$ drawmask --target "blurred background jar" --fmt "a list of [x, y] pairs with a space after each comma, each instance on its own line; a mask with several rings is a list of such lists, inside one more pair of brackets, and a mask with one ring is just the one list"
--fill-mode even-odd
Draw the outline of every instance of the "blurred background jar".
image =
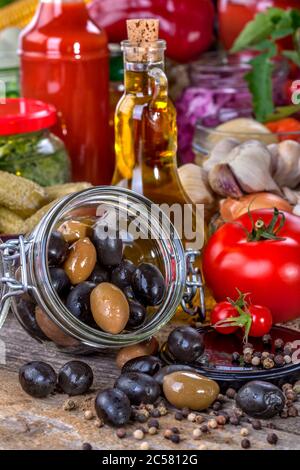
[[55, 108], [51, 105], [46, 104], [39, 101], [20, 98], [8, 98], [1, 103], [0, 108], [0, 170], [15, 174], [29, 179], [43, 186], [47, 186], [65, 183], [70, 180], [70, 164], [68, 155], [65, 147], [62, 141], [49, 130], [56, 124], [57, 117]]
[[0, 32], [0, 73], [1, 89], [0, 93], [5, 95], [7, 97], [15, 97], [19, 96], [19, 59], [16, 51], [17, 47], [19, 32], [19, 28], [8, 28]]
[[285, 9], [294, 8], [300, 8], [299, 0], [219, 0], [218, 5], [218, 17], [220, 37], [221, 42], [226, 49], [230, 49], [232, 46], [235, 40], [248, 22], [252, 20], [255, 14], [262, 12], [271, 7], [276, 7]]
[[114, 141], [115, 137], [114, 128], [114, 119], [116, 107], [121, 97], [124, 92], [124, 75], [123, 54], [121, 48], [119, 44], [109, 44], [110, 62], [109, 90], [109, 121], [110, 143], [111, 160], [115, 163], [115, 154]]

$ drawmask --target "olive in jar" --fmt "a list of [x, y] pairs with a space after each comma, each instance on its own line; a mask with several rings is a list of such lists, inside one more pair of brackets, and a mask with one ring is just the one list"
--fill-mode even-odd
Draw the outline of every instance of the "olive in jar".
[[165, 282], [162, 274], [158, 268], [154, 265], [149, 263], [142, 263], [137, 266], [135, 271], [132, 276], [132, 287], [135, 295], [138, 300], [142, 303], [147, 306], [155, 306], [161, 303], [163, 299], [165, 292]]
[[68, 256], [64, 264], [64, 269], [70, 280], [73, 285], [78, 284], [87, 280], [91, 274], [95, 266], [96, 262], [96, 251], [94, 246], [89, 238], [84, 238], [79, 240], [72, 245]]
[[251, 417], [261, 419], [269, 419], [282, 411], [285, 404], [285, 398], [281, 390], [276, 386], [271, 383], [257, 380], [249, 382], [242, 387], [238, 392], [236, 396], [236, 402], [239, 408]]
[[48, 246], [48, 262], [49, 266], [53, 266], [55, 267], [60, 265], [64, 262], [67, 257], [69, 249], [68, 243], [64, 239], [62, 234], [57, 231], [51, 232], [51, 234]]
[[99, 284], [103, 282], [109, 282], [110, 278], [110, 274], [108, 270], [102, 266], [101, 266], [98, 264], [96, 264], [88, 280], [89, 281], [95, 284]]
[[54, 267], [50, 267], [49, 270], [50, 275], [52, 284], [52, 286], [59, 296], [63, 296], [69, 292], [71, 285], [69, 278], [65, 272], [62, 268]]
[[161, 393], [161, 389], [158, 383], [150, 376], [143, 373], [133, 372], [128, 372], [123, 374], [116, 380], [115, 384], [115, 388], [123, 391], [128, 397], [132, 405], [140, 405], [141, 403], [150, 404], [154, 403], [157, 400]]
[[99, 263], [104, 266], [117, 266], [121, 263], [123, 252], [123, 243], [121, 238], [109, 231], [105, 231], [104, 227], [98, 224], [94, 227], [93, 231], [92, 240], [96, 248]]
[[72, 243], [80, 239], [82, 239], [88, 236], [91, 230], [91, 227], [83, 222], [76, 220], [67, 220], [61, 224], [57, 230], [63, 235], [63, 237], [67, 243]]
[[18, 313], [18, 315], [23, 325], [30, 335], [41, 340], [46, 340], [48, 339], [43, 332], [39, 326], [36, 319], [35, 311], [36, 307], [36, 302], [27, 294], [25, 294], [15, 300]]
[[193, 363], [203, 354], [204, 350], [203, 336], [194, 328], [187, 326], [175, 328], [171, 333], [168, 338], [167, 344], [169, 350], [174, 357], [174, 358], [183, 363]]
[[128, 372], [138, 372], [146, 374], [152, 376], [157, 373], [160, 369], [162, 365], [161, 361], [158, 357], [149, 355], [151, 356], [143, 356], [132, 359], [125, 363], [121, 371], [122, 374]]
[[120, 264], [120, 265], [113, 269], [112, 273], [111, 274], [111, 282], [115, 285], [122, 289], [127, 288], [125, 287], [131, 286], [131, 282], [132, 276], [135, 270], [135, 265], [131, 261], [124, 259]]
[[62, 390], [64, 392], [71, 396], [83, 394], [87, 392], [90, 388], [93, 382], [93, 372], [90, 366], [84, 362], [80, 361], [73, 360], [68, 362], [59, 370], [58, 377], [58, 384]]
[[101, 283], [92, 290], [90, 297], [90, 304], [93, 317], [97, 325], [105, 332], [113, 334], [120, 334], [125, 327], [129, 318], [129, 304], [123, 292], [117, 287], [110, 283]]
[[145, 307], [141, 304], [138, 302], [133, 300], [129, 300], [129, 308], [130, 312], [129, 315], [129, 319], [127, 323], [126, 328], [133, 329], [139, 328], [145, 321], [147, 312]]
[[22, 366], [19, 371], [19, 381], [22, 388], [26, 393], [36, 398], [42, 398], [47, 396], [54, 391], [56, 384], [57, 380], [57, 376], [55, 372], [52, 367], [48, 364], [44, 362], [40, 361], [32, 361]]
[[121, 426], [126, 424], [129, 422], [131, 415], [131, 409], [130, 402], [128, 398], [125, 393], [120, 390], [115, 388], [116, 389], [107, 389], [99, 393], [98, 394], [95, 401], [95, 409], [97, 414], [100, 419], [105, 419], [110, 423], [116, 426]]
[[79, 320], [87, 324], [92, 325], [94, 324], [90, 304], [90, 295], [92, 291], [95, 287], [95, 284], [86, 281], [75, 286], [70, 292], [67, 298], [66, 302], [66, 306], [71, 313]]

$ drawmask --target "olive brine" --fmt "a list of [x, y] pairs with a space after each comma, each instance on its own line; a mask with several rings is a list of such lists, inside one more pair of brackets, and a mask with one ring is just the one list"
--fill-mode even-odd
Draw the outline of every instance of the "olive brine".
[[53, 288], [71, 313], [79, 320], [92, 327], [114, 335], [126, 331], [134, 330], [142, 326], [147, 319], [147, 307], [157, 307], [163, 300], [165, 293], [165, 283], [163, 275], [157, 267], [150, 263], [142, 262], [137, 265], [123, 256], [123, 240], [91, 219], [75, 220], [66, 220], [58, 226], [56, 231], [51, 234], [48, 247], [48, 265]]

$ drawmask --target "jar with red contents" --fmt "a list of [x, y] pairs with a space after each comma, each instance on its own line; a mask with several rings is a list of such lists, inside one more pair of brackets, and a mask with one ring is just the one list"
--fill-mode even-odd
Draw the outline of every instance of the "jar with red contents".
[[263, 12], [269, 8], [274, 7], [286, 9], [293, 8], [300, 9], [299, 0], [219, 0], [218, 7], [218, 11], [220, 34], [221, 41], [226, 49], [230, 49], [238, 36], [248, 22], [252, 20], [257, 13]]

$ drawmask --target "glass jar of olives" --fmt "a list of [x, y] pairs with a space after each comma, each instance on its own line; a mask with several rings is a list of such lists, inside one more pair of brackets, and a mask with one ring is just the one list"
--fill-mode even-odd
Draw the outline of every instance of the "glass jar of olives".
[[[192, 314], [204, 314], [204, 300], [201, 276], [193, 265], [198, 252], [192, 250], [185, 252], [181, 241], [167, 215], [142, 195], [120, 188], [104, 186], [91, 188], [65, 197], [53, 205], [32, 233], [25, 238], [13, 239], [0, 243], [0, 269], [1, 283], [0, 322], [5, 320], [9, 304], [19, 321], [29, 334], [39, 341], [51, 341], [66, 352], [84, 352], [106, 348], [119, 348], [143, 341], [149, 338], [171, 319], [179, 305]], [[193, 298], [200, 298], [200, 306], [193, 306]]]

